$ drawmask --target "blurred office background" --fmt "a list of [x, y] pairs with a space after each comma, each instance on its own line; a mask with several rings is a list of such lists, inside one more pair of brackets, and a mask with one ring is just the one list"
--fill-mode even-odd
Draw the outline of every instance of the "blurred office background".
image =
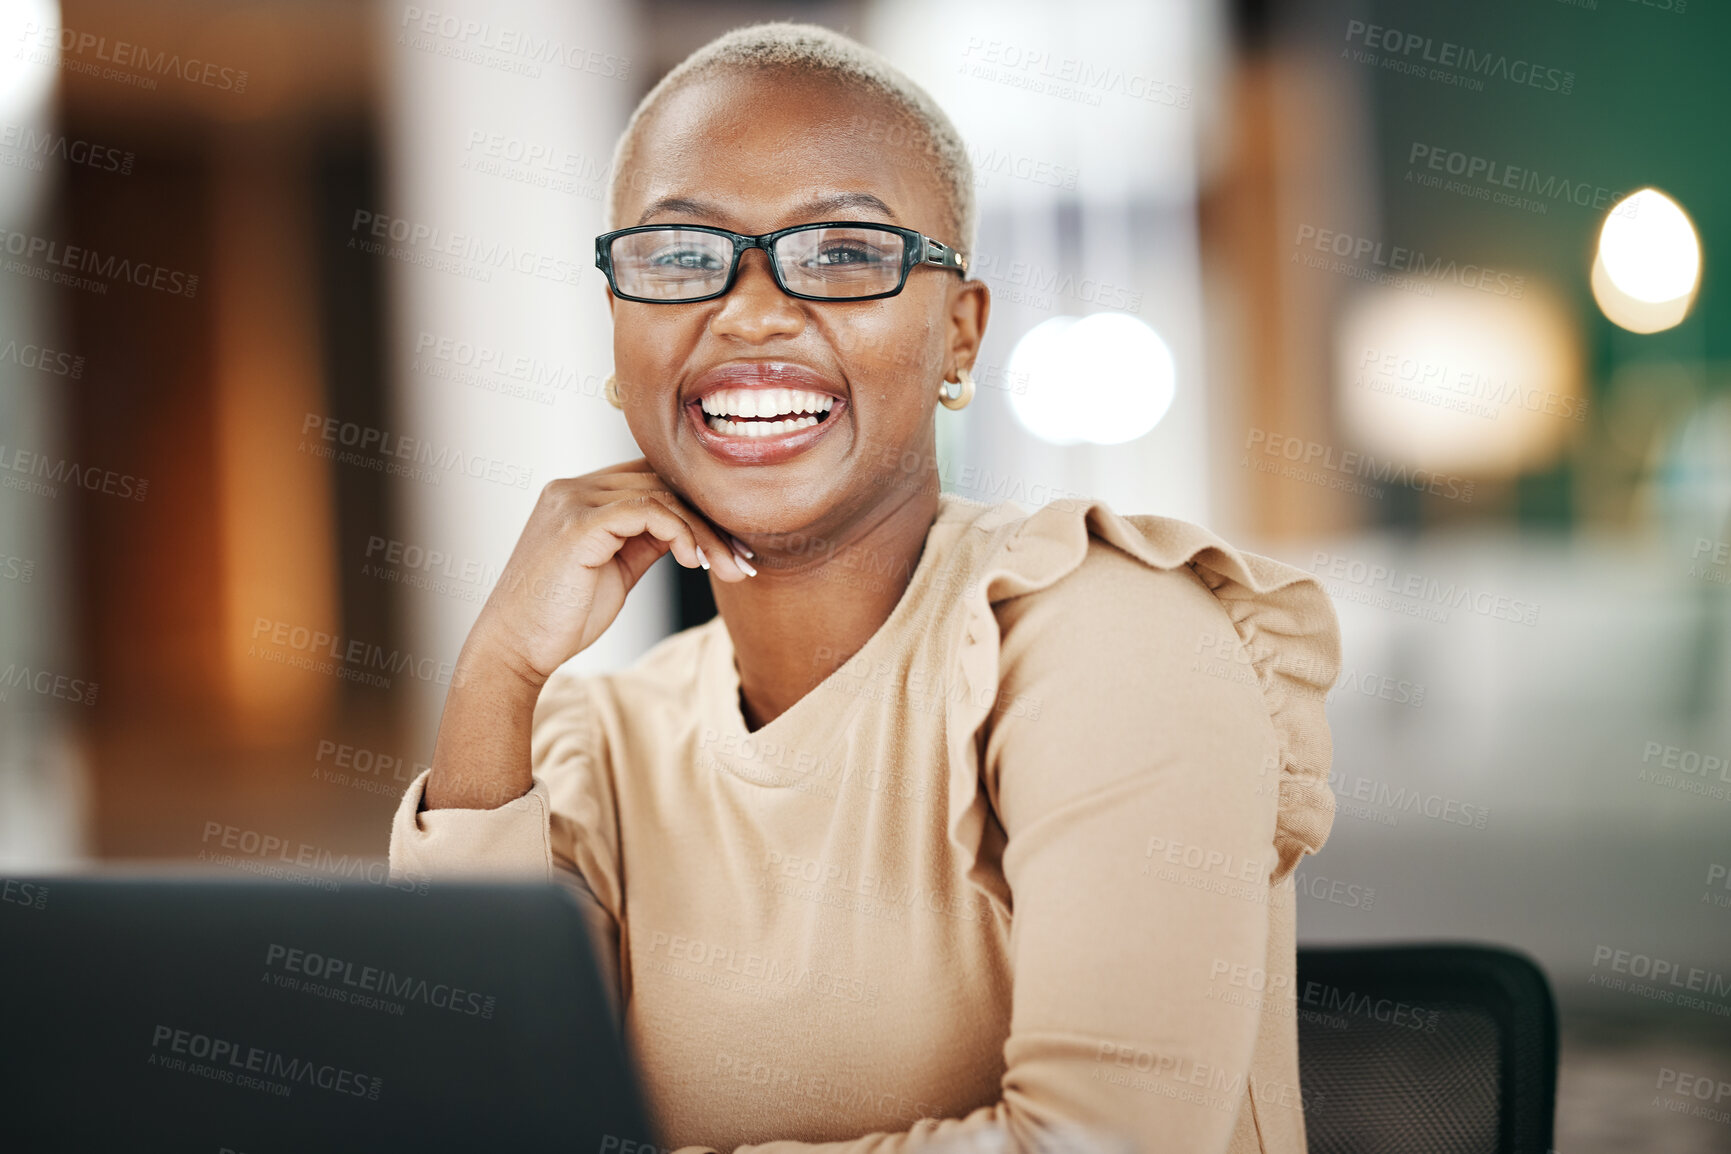
[[[1550, 973], [1565, 1015], [1559, 1150], [1731, 1148], [1725, 1117], [1691, 1116], [1660, 1088], [1663, 1070], [1731, 1080], [1731, 305], [1718, 274], [1731, 237], [1731, 154], [1722, 147], [1731, 11], [1700, 0], [1072, 0], [1068, 3], [439, 0], [420, 5], [313, 0], [11, 0], [0, 20], [0, 868], [19, 872], [200, 859], [227, 830], [381, 860], [395, 799], [431, 753], [442, 680], [543, 483], [640, 455], [599, 388], [612, 363], [601, 276], [591, 267], [612, 146], [632, 106], [669, 66], [727, 27], [772, 17], [810, 20], [859, 36], [928, 87], [968, 138], [982, 209], [975, 264], [995, 295], [974, 405], [937, 415], [946, 489], [987, 501], [1101, 495], [1120, 511], [1181, 516], [1324, 577], [1343, 621], [1346, 672], [1330, 700], [1339, 814], [1327, 849], [1301, 871], [1300, 933], [1307, 942], [1472, 939], [1525, 949]], [[704, 584], [664, 562], [581, 666], [612, 669], [713, 611]]]

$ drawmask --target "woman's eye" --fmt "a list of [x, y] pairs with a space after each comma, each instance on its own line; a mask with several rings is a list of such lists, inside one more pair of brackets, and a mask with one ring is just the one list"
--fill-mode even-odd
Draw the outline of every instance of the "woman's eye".
[[872, 246], [859, 242], [832, 242], [821, 247], [813, 254], [812, 263], [822, 266], [829, 266], [875, 263], [884, 260], [884, 254]]
[[680, 248], [676, 249], [665, 249], [655, 254], [650, 261], [650, 265], [667, 270], [713, 271], [721, 268], [721, 263], [712, 251], [700, 248]]

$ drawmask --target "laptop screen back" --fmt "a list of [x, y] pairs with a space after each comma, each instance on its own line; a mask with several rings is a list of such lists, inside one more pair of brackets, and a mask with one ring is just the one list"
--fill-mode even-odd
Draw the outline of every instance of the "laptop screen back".
[[0, 909], [0, 1083], [7, 1148], [34, 1150], [168, 1150], [270, 1154], [281, 1151], [557, 1150], [579, 1154], [655, 1149], [576, 904], [557, 886], [409, 884], [346, 886], [333, 892], [290, 882], [46, 879], [9, 879]]

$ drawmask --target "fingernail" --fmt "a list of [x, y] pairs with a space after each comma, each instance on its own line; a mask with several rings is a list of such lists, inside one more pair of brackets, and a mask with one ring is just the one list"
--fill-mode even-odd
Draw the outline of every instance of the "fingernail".
[[755, 553], [736, 537], [733, 537], [730, 533], [730, 539], [736, 552], [747, 558], [755, 557]]
[[697, 546], [696, 551], [702, 567], [705, 570], [709, 570], [711, 566], [701, 546]]
[[741, 569], [750, 576], [757, 576], [757, 570], [735, 551], [734, 559]]

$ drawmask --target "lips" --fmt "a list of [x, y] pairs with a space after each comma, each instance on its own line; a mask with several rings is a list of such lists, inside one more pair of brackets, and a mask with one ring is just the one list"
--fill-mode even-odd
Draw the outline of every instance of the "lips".
[[[716, 366], [697, 377], [687, 391], [683, 410], [697, 440], [714, 456], [730, 464], [771, 464], [793, 457], [815, 444], [836, 424], [847, 406], [845, 391], [838, 383], [809, 366], [783, 361], [741, 361]], [[782, 413], [791, 397], [797, 411]]]

